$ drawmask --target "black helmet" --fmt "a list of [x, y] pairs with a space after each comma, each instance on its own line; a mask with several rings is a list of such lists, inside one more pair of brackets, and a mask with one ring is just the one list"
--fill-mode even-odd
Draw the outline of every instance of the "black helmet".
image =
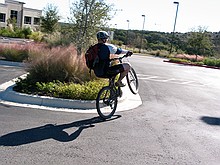
[[109, 37], [108, 33], [105, 31], [99, 31], [97, 34], [97, 39], [108, 39]]

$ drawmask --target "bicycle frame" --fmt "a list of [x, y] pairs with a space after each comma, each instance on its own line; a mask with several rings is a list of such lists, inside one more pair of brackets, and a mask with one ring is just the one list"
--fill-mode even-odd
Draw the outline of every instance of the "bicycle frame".
[[117, 75], [114, 76], [109, 78], [109, 85], [108, 86], [116, 92], [118, 98], [118, 96], [121, 96], [121, 91], [120, 87], [116, 87], [115, 84], [115, 79]]

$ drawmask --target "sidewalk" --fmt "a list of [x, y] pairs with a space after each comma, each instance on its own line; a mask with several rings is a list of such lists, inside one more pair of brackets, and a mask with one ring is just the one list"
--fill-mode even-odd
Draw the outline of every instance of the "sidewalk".
[[[95, 100], [91, 101], [81, 100], [77, 100], [65, 99], [57, 98], [42, 96], [35, 95], [31, 95], [20, 93], [13, 91], [13, 87], [15, 84], [16, 79], [13, 79], [13, 80], [0, 84], [0, 103], [8, 105], [24, 107], [42, 109], [46, 110], [61, 111], [69, 112], [88, 113], [97, 113], [95, 104]], [[117, 110], [118, 111], [123, 111], [132, 109], [137, 107], [141, 105], [142, 103], [140, 96], [137, 94], [135, 95], [131, 93], [129, 88], [127, 84], [126, 87], [122, 87], [123, 94], [122, 98], [120, 98], [118, 103]]]

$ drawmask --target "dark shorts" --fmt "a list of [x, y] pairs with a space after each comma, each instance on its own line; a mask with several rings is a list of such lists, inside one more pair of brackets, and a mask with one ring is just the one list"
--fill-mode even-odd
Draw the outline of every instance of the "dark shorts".
[[124, 68], [122, 64], [119, 64], [112, 66], [108, 68], [107, 73], [108, 76], [113, 76], [118, 74], [119, 73], [123, 72], [124, 70]]

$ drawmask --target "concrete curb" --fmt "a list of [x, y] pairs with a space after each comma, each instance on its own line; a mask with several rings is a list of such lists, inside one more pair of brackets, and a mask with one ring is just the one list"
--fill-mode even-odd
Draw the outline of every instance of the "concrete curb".
[[203, 67], [207, 68], [216, 69], [220, 69], [220, 67], [212, 66], [203, 65], [193, 64], [182, 62], [173, 62], [168, 60], [164, 60], [164, 62], [174, 63], [179, 64], [191, 66]]
[[18, 62], [14, 62], [10, 61], [0, 60], [0, 65], [14, 66], [20, 67], [24, 67], [26, 65], [24, 63]]
[[2, 100], [19, 103], [26, 104], [31, 104], [35, 105], [52, 107], [63, 108], [70, 108], [74, 109], [78, 108], [83, 109], [91, 109], [95, 108], [95, 101], [94, 101], [74, 100], [58, 98], [48, 97], [46, 96], [30, 95], [13, 91], [13, 89], [14, 85], [13, 85], [9, 87], [2, 93]]

